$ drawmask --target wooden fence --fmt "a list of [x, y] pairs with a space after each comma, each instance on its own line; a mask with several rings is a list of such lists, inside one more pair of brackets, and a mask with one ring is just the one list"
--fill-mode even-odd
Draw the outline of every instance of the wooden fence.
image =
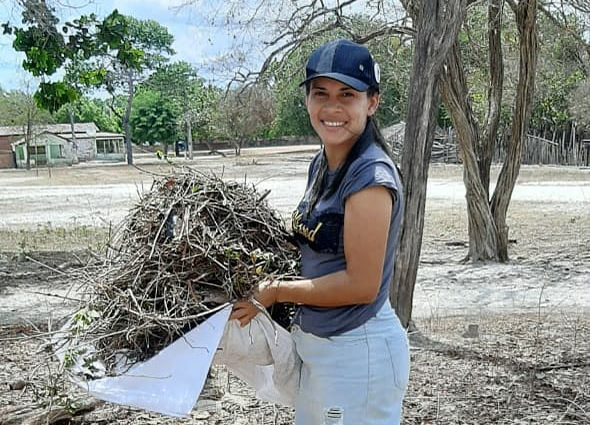
[[590, 161], [590, 140], [579, 138], [570, 139], [567, 137], [562, 137], [558, 139], [554, 137], [550, 140], [534, 134], [529, 134], [524, 148], [522, 164], [552, 164], [578, 166], [588, 166]]
[[[570, 129], [559, 134], [553, 132], [550, 140], [545, 135], [532, 132], [527, 137], [523, 153], [522, 164], [546, 164], [580, 166], [590, 166], [590, 138], [585, 138], [580, 134], [576, 134], [576, 128], [574, 124]], [[460, 163], [456, 140], [456, 135], [450, 127], [448, 130], [437, 129], [433, 145], [431, 162]], [[399, 164], [405, 128], [404, 123], [400, 123], [382, 130], [383, 134], [393, 151], [395, 159]], [[502, 135], [496, 147], [493, 161], [497, 163], [504, 161], [506, 154], [506, 142], [509, 136]]]
[[[441, 129], [437, 129], [432, 149], [431, 158], [431, 162], [455, 163], [459, 162], [457, 147], [451, 131], [446, 131]], [[382, 133], [393, 153], [394, 159], [399, 165], [401, 158], [401, 153], [405, 129], [405, 125], [403, 122], [383, 129]]]

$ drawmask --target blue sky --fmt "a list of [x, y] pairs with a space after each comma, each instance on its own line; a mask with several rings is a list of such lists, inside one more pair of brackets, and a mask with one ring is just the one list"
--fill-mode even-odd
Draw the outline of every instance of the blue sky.
[[[230, 39], [224, 30], [209, 25], [205, 16], [195, 7], [186, 7], [176, 10], [173, 6], [179, 4], [179, 0], [70, 0], [69, 4], [80, 7], [63, 8], [59, 11], [58, 16], [62, 22], [83, 14], [95, 13], [100, 17], [107, 16], [115, 7], [121, 13], [133, 16], [138, 19], [152, 19], [167, 27], [174, 36], [175, 40], [173, 46], [176, 53], [172, 60], [184, 60], [200, 68], [226, 52], [230, 49]], [[22, 70], [21, 65], [23, 55], [15, 53], [11, 46], [11, 38], [0, 33], [0, 86], [6, 90], [22, 88], [25, 80], [31, 78], [29, 74]], [[13, 5], [11, 0], [0, 0], [0, 23], [8, 21], [15, 23], [20, 23], [21, 16], [19, 10]], [[209, 80], [214, 80], [213, 75], [203, 70], [200, 75]]]

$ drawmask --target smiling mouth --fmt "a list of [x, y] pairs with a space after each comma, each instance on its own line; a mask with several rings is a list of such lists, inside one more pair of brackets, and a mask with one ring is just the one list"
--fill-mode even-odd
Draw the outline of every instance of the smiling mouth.
[[328, 127], [341, 127], [345, 125], [345, 122], [331, 121], [322, 121], [322, 123]]

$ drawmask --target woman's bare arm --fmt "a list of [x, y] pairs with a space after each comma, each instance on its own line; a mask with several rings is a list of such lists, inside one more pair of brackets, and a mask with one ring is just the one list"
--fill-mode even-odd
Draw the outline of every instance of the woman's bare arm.
[[[391, 194], [385, 187], [376, 186], [359, 191], [348, 198], [345, 205], [344, 224], [344, 249], [347, 265], [346, 269], [316, 278], [286, 281], [275, 281], [261, 285], [255, 297], [260, 303], [268, 307], [275, 302], [288, 302], [327, 307], [369, 303], [376, 298], [380, 286], [393, 203]], [[243, 326], [258, 312], [250, 302], [236, 302], [231, 318], [240, 319]]]

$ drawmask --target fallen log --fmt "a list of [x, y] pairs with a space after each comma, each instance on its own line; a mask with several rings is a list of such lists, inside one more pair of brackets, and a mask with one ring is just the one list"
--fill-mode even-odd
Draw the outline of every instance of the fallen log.
[[50, 425], [59, 423], [62, 421], [71, 419], [75, 417], [84, 415], [91, 412], [103, 404], [103, 401], [92, 398], [86, 398], [67, 408], [63, 407], [44, 407], [37, 405], [29, 405], [25, 406], [11, 407], [0, 409], [0, 425]]

